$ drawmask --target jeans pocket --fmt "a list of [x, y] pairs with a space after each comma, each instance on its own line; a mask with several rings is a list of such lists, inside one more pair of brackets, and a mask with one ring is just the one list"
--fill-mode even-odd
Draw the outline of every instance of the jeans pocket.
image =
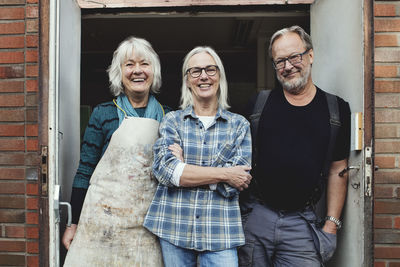
[[324, 231], [321, 229], [317, 229], [318, 231], [317, 235], [319, 240], [320, 246], [320, 254], [323, 262], [327, 262], [333, 255], [336, 249], [337, 239], [337, 235], [335, 234], [328, 233]]
[[246, 244], [239, 248], [238, 250], [239, 266], [247, 267], [248, 266], [252, 266], [253, 260], [254, 244], [255, 246], [254, 241], [250, 240], [246, 240]]

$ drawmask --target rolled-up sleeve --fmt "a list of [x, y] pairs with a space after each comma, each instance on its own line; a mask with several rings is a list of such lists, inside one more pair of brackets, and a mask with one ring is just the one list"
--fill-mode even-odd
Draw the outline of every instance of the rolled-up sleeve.
[[176, 167], [180, 161], [176, 158], [168, 148], [169, 145], [176, 143], [182, 146], [180, 138], [177, 130], [178, 128], [174, 114], [176, 112], [169, 112], [164, 118], [160, 125], [159, 131], [160, 137], [155, 143], [153, 148], [154, 156], [153, 169], [153, 173], [157, 180], [162, 184], [171, 187], [175, 186], [172, 181], [174, 171]]

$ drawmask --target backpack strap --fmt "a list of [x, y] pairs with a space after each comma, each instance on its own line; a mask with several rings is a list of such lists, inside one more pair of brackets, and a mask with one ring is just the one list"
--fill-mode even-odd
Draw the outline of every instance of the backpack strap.
[[330, 116], [330, 137], [326, 156], [322, 171], [321, 176], [326, 179], [328, 177], [333, 153], [336, 140], [341, 124], [338, 103], [337, 98], [336, 96], [329, 93], [325, 92], [326, 97]]
[[258, 131], [259, 121], [263, 110], [269, 96], [271, 92], [271, 90], [261, 90], [257, 96], [255, 104], [252, 113], [249, 117], [250, 121], [250, 125], [253, 139], [253, 149], [252, 153], [253, 157], [253, 166], [257, 165], [256, 164], [257, 154], [257, 147]]

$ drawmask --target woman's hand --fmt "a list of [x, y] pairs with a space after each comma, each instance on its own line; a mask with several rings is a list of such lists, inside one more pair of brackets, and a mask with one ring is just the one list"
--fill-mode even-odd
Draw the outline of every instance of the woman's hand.
[[62, 238], [62, 242], [66, 249], [68, 250], [73, 239], [75, 235], [77, 227], [77, 224], [71, 224], [71, 226], [67, 226], [63, 236]]
[[227, 183], [233, 187], [241, 191], [247, 188], [251, 181], [252, 177], [249, 172], [251, 169], [251, 167], [242, 165], [238, 166], [237, 166], [226, 168], [228, 177], [227, 176], [226, 183]]
[[184, 162], [183, 153], [183, 149], [176, 143], [173, 144], [168, 147], [168, 148], [176, 158], [182, 162]]

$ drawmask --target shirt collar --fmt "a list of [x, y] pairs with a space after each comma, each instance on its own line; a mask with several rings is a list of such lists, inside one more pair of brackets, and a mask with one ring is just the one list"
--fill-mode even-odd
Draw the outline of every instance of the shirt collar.
[[[183, 110], [183, 115], [184, 117], [188, 117], [189, 116], [193, 118], [198, 119], [198, 116], [196, 115], [192, 106], [189, 106]], [[215, 117], [216, 120], [220, 118], [224, 120], [228, 120], [228, 116], [227, 111], [222, 109], [219, 106]]]

